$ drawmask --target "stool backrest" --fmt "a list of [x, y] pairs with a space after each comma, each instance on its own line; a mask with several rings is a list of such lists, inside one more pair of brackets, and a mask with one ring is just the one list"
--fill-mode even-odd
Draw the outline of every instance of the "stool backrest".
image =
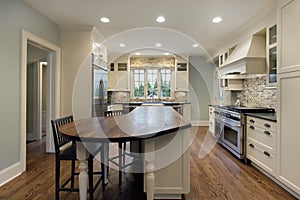
[[114, 110], [112, 111], [105, 111], [104, 113], [106, 117], [110, 116], [114, 116], [121, 115], [125, 114], [124, 110]]
[[55, 148], [55, 152], [58, 153], [60, 152], [60, 148], [71, 141], [72, 140], [68, 138], [63, 136], [58, 130], [58, 128], [62, 125], [69, 123], [73, 121], [73, 115], [69, 116], [54, 120], [51, 120], [52, 128], [53, 135]]

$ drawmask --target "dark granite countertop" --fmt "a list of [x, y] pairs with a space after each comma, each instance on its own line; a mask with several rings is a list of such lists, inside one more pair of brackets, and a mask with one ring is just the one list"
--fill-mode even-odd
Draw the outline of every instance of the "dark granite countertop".
[[165, 102], [161, 101], [163, 102], [117, 102], [113, 104], [118, 104], [138, 106], [144, 104], [148, 104], [146, 103], [152, 104], [159, 103], [157, 104], [171, 105], [169, 106], [176, 105], [191, 104], [190, 102]]
[[276, 113], [244, 113], [248, 116], [250, 116], [259, 118], [275, 122], [277, 122], [277, 120]]
[[215, 107], [220, 106], [218, 105], [208, 104], [210, 105], [208, 106]]

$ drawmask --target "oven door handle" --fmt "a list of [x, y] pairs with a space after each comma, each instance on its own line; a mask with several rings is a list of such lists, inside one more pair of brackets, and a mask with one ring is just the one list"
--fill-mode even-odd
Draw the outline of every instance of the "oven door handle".
[[225, 121], [224, 120], [224, 125], [225, 123], [231, 127], [233, 127], [240, 128], [241, 126], [241, 124], [238, 125], [230, 123], [231, 122]]

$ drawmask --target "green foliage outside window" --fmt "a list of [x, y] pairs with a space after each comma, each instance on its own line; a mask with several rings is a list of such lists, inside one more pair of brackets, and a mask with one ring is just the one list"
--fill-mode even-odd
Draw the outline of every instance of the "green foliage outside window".
[[141, 82], [139, 86], [134, 88], [134, 96], [137, 97], [144, 97], [144, 86]]
[[170, 97], [171, 95], [171, 91], [170, 82], [164, 81], [162, 81], [161, 86], [161, 97]]

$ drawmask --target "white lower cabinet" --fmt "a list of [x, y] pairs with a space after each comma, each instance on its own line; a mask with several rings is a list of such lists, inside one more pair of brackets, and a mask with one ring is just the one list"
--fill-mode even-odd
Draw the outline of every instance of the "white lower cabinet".
[[182, 105], [183, 109], [183, 116], [186, 121], [190, 122], [191, 120], [191, 104], [184, 104]]
[[280, 124], [279, 129], [279, 139], [277, 151], [279, 152], [278, 171], [278, 176], [279, 180], [285, 184], [293, 190], [300, 196], [300, 154], [300, 134], [299, 127], [300, 123], [299, 119], [300, 107], [300, 94], [299, 90], [300, 80], [300, 71], [294, 72], [279, 74], [279, 98], [280, 102], [279, 113], [279, 118]]
[[276, 175], [276, 161], [277, 157], [276, 146], [277, 132], [276, 134], [277, 124], [271, 121], [265, 120], [259, 118], [248, 116], [247, 117], [247, 158], [260, 167], [272, 175]]
[[215, 127], [214, 129], [215, 125], [215, 118], [214, 114], [215, 108], [213, 106], [209, 106], [209, 130], [214, 136], [215, 134]]
[[247, 158], [260, 167], [265, 170], [272, 175], [274, 175], [276, 167], [276, 155], [267, 149], [262, 145], [250, 139], [248, 139], [247, 144]]
[[181, 199], [182, 194], [186, 194], [190, 192], [190, 162], [189, 158], [190, 152], [189, 148], [190, 144], [190, 129], [182, 129], [169, 134], [158, 137], [144, 141], [144, 159], [145, 161], [144, 166], [145, 170], [144, 179], [144, 191], [148, 192], [146, 187], [147, 181], [147, 177], [154, 177], [154, 199]]

